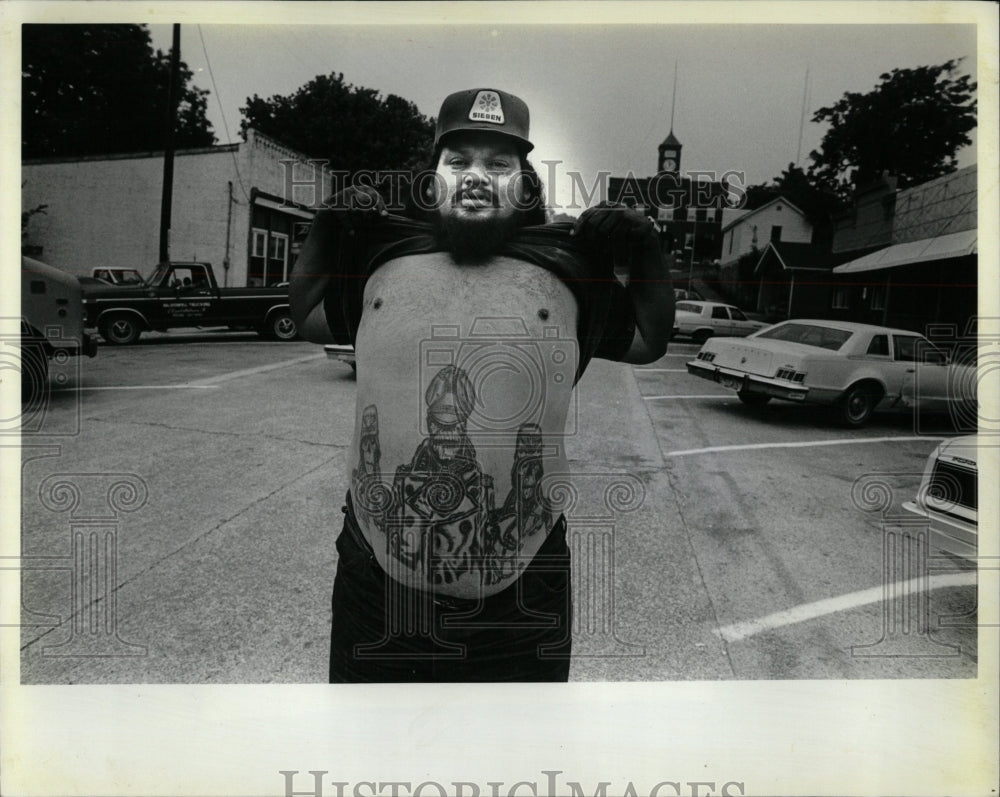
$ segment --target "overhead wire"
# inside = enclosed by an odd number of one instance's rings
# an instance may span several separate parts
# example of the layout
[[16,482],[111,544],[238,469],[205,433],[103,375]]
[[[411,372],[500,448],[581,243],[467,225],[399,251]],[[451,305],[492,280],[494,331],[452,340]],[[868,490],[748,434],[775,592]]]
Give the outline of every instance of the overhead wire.
[[[220,94],[214,76],[202,31],[201,25],[196,25],[202,46],[206,65],[219,108],[220,115],[222,120],[223,127],[228,141],[232,140],[229,130],[227,121]],[[250,198],[243,181],[235,151],[231,152],[238,182],[244,197],[249,204]]]

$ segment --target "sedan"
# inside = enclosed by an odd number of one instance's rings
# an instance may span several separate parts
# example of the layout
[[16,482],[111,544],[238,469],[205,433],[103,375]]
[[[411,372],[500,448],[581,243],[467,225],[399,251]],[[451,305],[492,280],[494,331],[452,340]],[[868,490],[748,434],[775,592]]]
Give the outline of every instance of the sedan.
[[748,335],[767,326],[765,323],[749,319],[738,307],[721,303],[705,301],[678,301],[675,306],[675,315],[673,335],[684,335],[690,337],[697,343],[704,343],[708,338],[726,336],[740,337]]
[[[959,410],[952,404],[961,404],[963,413],[976,401],[974,365],[952,363],[950,355],[915,332],[849,322],[817,320],[789,320],[767,328],[740,340],[707,340],[694,360],[687,362],[687,372],[732,388],[743,403],[759,407],[774,397],[795,402],[832,406],[844,425],[856,427],[866,423],[874,411],[882,409]],[[966,388],[956,392],[956,385]]]
[[933,553],[942,552],[967,560],[974,560],[977,554],[978,525],[977,520],[978,497],[977,490],[978,464],[978,438],[974,435],[951,438],[939,444],[928,458],[915,500],[902,503],[905,510],[927,519],[929,527],[929,547]]

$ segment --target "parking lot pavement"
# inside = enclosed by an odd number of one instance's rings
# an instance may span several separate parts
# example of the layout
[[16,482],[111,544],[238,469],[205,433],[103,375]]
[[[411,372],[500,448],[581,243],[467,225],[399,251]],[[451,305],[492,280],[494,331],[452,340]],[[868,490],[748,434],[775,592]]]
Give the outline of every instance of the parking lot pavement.
[[[253,341],[156,343],[112,350],[80,379],[81,391],[69,390],[53,403],[54,422],[76,412],[81,422],[76,435],[34,437],[30,446],[50,445],[54,450],[26,447],[22,472],[25,625],[22,629],[22,681],[29,683],[136,682],[312,682],[325,680],[330,585],[335,559],[333,541],[341,523],[343,453],[353,431],[353,379],[333,369],[316,347],[305,343],[277,344]],[[63,505],[59,496],[79,494],[78,506]],[[104,592],[109,577],[118,589]]]
[[567,441],[572,476],[582,500],[568,516],[570,539],[579,546],[574,550],[575,606],[573,680],[672,680],[732,678],[724,646],[714,632],[716,625],[713,609],[680,516],[658,440],[630,366],[595,359],[578,386],[579,433]]
[[[345,456],[354,425],[354,383],[350,370],[306,343],[276,344],[234,335],[220,339],[151,340],[134,347],[105,350],[55,396],[42,434],[25,441],[22,472],[24,602],[21,673],[24,683],[325,681],[335,537],[340,528]],[[927,594],[933,627],[916,629],[917,648],[891,657],[878,647],[888,606],[876,594],[883,584],[884,523],[852,504],[851,491],[857,477],[876,472],[906,501],[935,440],[913,434],[904,421],[880,418],[865,430],[840,431],[799,406],[751,412],[723,390],[685,375],[683,364],[696,348],[680,343],[658,362],[641,368],[595,360],[578,386],[575,425],[566,443],[576,501],[568,508],[575,588],[573,680],[653,680],[805,678],[972,677],[976,673],[975,573],[952,566]],[[110,483],[132,483],[109,500]]]
[[[900,530],[901,502],[913,498],[927,455],[949,428],[942,423],[937,435],[915,434],[910,418],[881,414],[864,430],[845,430],[831,424],[828,416],[811,408],[774,403],[759,411],[744,407],[730,391],[689,377],[680,369],[699,347],[680,343],[659,363],[633,369],[671,478],[677,509],[697,560],[735,678],[817,678],[974,677],[977,670],[976,569],[944,557],[920,553],[920,529]],[[858,498],[861,484],[873,484],[891,499],[883,512],[874,511]],[[908,584],[906,598],[886,600],[894,584]],[[894,553],[908,546],[910,560]]]

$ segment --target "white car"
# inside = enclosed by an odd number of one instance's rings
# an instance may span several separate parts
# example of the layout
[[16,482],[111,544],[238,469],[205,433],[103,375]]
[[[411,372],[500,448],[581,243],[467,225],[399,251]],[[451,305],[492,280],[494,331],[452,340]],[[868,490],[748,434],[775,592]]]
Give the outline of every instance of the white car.
[[927,519],[929,523],[929,547],[931,553],[943,552],[968,560],[973,560],[977,553],[978,525],[977,520],[978,498],[977,488],[978,466],[978,438],[974,435],[949,439],[938,445],[928,458],[915,500],[903,503],[903,509]]
[[716,302],[686,300],[676,302],[673,335],[683,335],[692,338],[695,342],[702,343],[711,337],[740,337],[748,335],[767,326],[765,323],[749,319],[738,307]]
[[743,339],[708,339],[694,359],[686,363],[688,372],[735,390],[742,402],[757,407],[773,398],[832,406],[847,426],[862,426],[876,409],[889,409],[950,412],[976,418],[976,365],[951,362],[951,355],[913,331],[848,322],[820,320],[790,320],[768,327]]

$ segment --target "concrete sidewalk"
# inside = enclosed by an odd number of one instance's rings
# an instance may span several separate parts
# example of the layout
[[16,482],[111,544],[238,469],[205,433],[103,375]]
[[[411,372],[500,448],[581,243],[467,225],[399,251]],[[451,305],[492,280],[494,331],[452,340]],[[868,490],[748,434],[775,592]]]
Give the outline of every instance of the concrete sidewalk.
[[[575,613],[574,654],[570,680],[664,680],[732,678],[723,644],[714,634],[715,618],[678,505],[672,462],[663,458],[658,440],[669,437],[669,430],[655,430],[631,366],[594,359],[578,386],[580,433],[566,442],[574,481],[581,495],[580,505],[568,514],[570,537],[574,542]],[[609,544],[614,558],[608,563],[593,560],[600,543]],[[642,485],[638,500],[622,501],[630,485]]]

